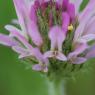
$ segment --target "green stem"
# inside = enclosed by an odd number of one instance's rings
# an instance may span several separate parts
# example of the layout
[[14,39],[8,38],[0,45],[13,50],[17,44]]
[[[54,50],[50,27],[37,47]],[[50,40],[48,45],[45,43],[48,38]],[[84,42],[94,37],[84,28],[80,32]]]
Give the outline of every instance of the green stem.
[[65,90],[64,86],[65,86],[63,82],[63,81],[58,82],[54,82],[48,81],[48,93],[49,91],[48,95],[67,95],[65,94]]

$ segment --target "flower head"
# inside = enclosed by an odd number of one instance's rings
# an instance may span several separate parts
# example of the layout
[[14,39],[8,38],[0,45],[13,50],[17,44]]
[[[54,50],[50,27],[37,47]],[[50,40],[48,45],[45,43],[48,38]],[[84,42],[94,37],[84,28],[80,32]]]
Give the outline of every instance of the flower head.
[[83,11],[80,12],[79,10],[83,0],[60,0],[60,3],[59,0],[13,0],[15,7],[18,19],[17,20],[18,24],[21,28],[19,29],[12,25],[7,25],[6,24],[5,29],[9,31],[9,35],[0,34],[0,44],[2,44],[10,47],[16,52],[19,54],[19,58],[32,61],[32,69],[38,71],[50,73],[54,70],[55,74],[57,71],[54,69],[57,68],[60,72],[64,72],[64,67],[67,68],[69,64],[73,66],[72,64],[76,64],[75,65],[84,63],[89,59],[95,57],[95,30],[94,25],[95,27],[95,11],[93,11],[95,8],[95,0],[89,0],[88,4],[86,6]]

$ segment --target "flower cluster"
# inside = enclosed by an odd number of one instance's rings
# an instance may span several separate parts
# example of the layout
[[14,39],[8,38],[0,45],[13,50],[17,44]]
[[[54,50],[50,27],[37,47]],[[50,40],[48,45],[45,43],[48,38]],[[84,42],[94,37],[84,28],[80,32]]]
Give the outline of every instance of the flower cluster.
[[95,23],[95,0],[89,0],[88,4],[87,5],[82,12],[79,11],[80,7],[81,3],[82,5],[83,0],[13,0],[17,15],[18,19],[14,21],[18,24],[19,27],[17,29],[15,26],[11,25],[7,25],[6,24],[5,29],[9,31],[9,35],[1,34],[0,32],[0,44],[2,44],[10,47],[16,52],[19,54],[19,58],[22,59],[26,60],[26,59],[30,60],[33,64],[32,65],[32,69],[38,71],[45,72],[49,72],[53,70],[57,70],[55,72],[59,69],[64,70],[68,64],[72,65],[73,64],[82,64],[84,63],[91,58],[95,58]]

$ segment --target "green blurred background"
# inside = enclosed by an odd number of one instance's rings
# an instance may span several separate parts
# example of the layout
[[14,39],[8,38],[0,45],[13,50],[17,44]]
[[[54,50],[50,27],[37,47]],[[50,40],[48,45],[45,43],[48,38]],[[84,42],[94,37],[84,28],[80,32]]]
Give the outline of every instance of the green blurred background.
[[[25,64],[23,64],[18,60],[17,56],[11,49],[0,45],[0,95],[48,95],[47,92],[47,87],[44,78],[39,73],[35,72],[30,69],[27,69]],[[94,71],[95,65],[95,61],[93,60],[92,60],[88,62],[93,65],[91,65],[91,67],[88,72],[84,73],[80,73],[76,76],[76,80],[75,81],[69,80],[67,84],[67,95],[95,95],[95,69]],[[0,32],[1,32],[5,33],[4,26],[5,25],[12,22],[11,21],[11,20],[16,17],[15,11],[12,0],[0,0]],[[83,4],[82,7],[84,6]],[[87,0],[83,0],[85,1]]]

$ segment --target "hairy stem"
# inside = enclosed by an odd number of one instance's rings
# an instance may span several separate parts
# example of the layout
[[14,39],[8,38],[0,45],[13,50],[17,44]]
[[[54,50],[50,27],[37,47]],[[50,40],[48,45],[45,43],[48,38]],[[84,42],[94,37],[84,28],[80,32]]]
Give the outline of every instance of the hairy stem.
[[47,82],[48,84],[48,93],[49,91],[48,95],[66,95],[65,92],[65,86],[63,81],[55,81],[57,82],[53,81],[49,81]]

